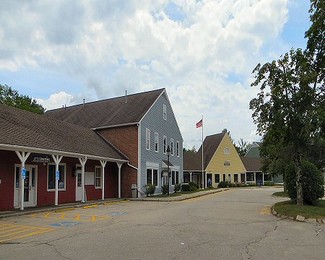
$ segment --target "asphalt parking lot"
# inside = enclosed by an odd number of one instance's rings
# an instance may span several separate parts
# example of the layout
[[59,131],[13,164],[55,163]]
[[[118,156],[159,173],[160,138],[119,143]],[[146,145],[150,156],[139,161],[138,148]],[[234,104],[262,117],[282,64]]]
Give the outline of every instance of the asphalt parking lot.
[[281,199],[270,195],[278,189],[272,188],[256,188],[254,189],[235,189],[205,196],[179,201],[160,202],[156,201],[119,201],[76,208],[68,208],[0,219],[0,259],[7,259],[114,259],[323,259],[325,252],[325,225],[302,223],[290,220],[277,218],[271,214],[270,209],[273,204]]

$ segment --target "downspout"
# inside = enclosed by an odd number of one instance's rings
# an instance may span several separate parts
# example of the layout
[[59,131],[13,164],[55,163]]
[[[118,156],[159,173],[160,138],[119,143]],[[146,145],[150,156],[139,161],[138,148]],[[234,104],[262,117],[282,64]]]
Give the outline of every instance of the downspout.
[[138,196],[139,198],[141,187],[141,124],[139,123],[137,124],[138,128],[138,161],[137,178],[137,186]]

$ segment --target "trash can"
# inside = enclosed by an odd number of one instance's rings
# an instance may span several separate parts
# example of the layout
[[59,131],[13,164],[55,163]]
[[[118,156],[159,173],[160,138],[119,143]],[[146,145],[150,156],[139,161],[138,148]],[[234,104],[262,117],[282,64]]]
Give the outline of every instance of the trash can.
[[132,198],[137,198],[137,185],[136,184],[132,184],[131,186],[132,194]]

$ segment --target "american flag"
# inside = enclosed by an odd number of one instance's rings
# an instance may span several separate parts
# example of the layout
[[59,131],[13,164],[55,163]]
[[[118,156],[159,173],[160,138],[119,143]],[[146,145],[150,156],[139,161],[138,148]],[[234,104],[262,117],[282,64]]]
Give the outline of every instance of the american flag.
[[198,128],[202,127],[203,123],[203,122],[202,118],[200,121],[196,123],[196,128]]

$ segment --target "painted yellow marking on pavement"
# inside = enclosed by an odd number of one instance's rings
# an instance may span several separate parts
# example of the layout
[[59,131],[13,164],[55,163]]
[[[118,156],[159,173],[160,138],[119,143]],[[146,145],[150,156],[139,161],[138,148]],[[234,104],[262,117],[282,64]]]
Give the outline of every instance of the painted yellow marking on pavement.
[[33,217],[50,219],[59,220],[71,221],[86,222],[94,222],[100,220],[105,220],[110,219],[110,216],[104,215],[92,215],[82,214],[76,213],[78,214],[68,213],[63,213],[65,214],[59,213],[54,213],[52,212],[51,214],[45,213],[34,214],[34,216]]
[[268,215],[271,214],[271,206],[266,206],[262,208],[260,212],[260,214],[264,215]]
[[85,209],[98,207],[98,205],[96,204],[92,205],[84,206],[83,208]]
[[69,211],[75,210],[75,208],[63,208],[61,209],[56,210],[53,212],[59,213]]
[[55,230],[54,228],[49,228],[33,226],[20,225],[16,224],[8,223],[0,223],[0,243],[3,243],[9,241],[18,239],[32,236],[48,232]]

